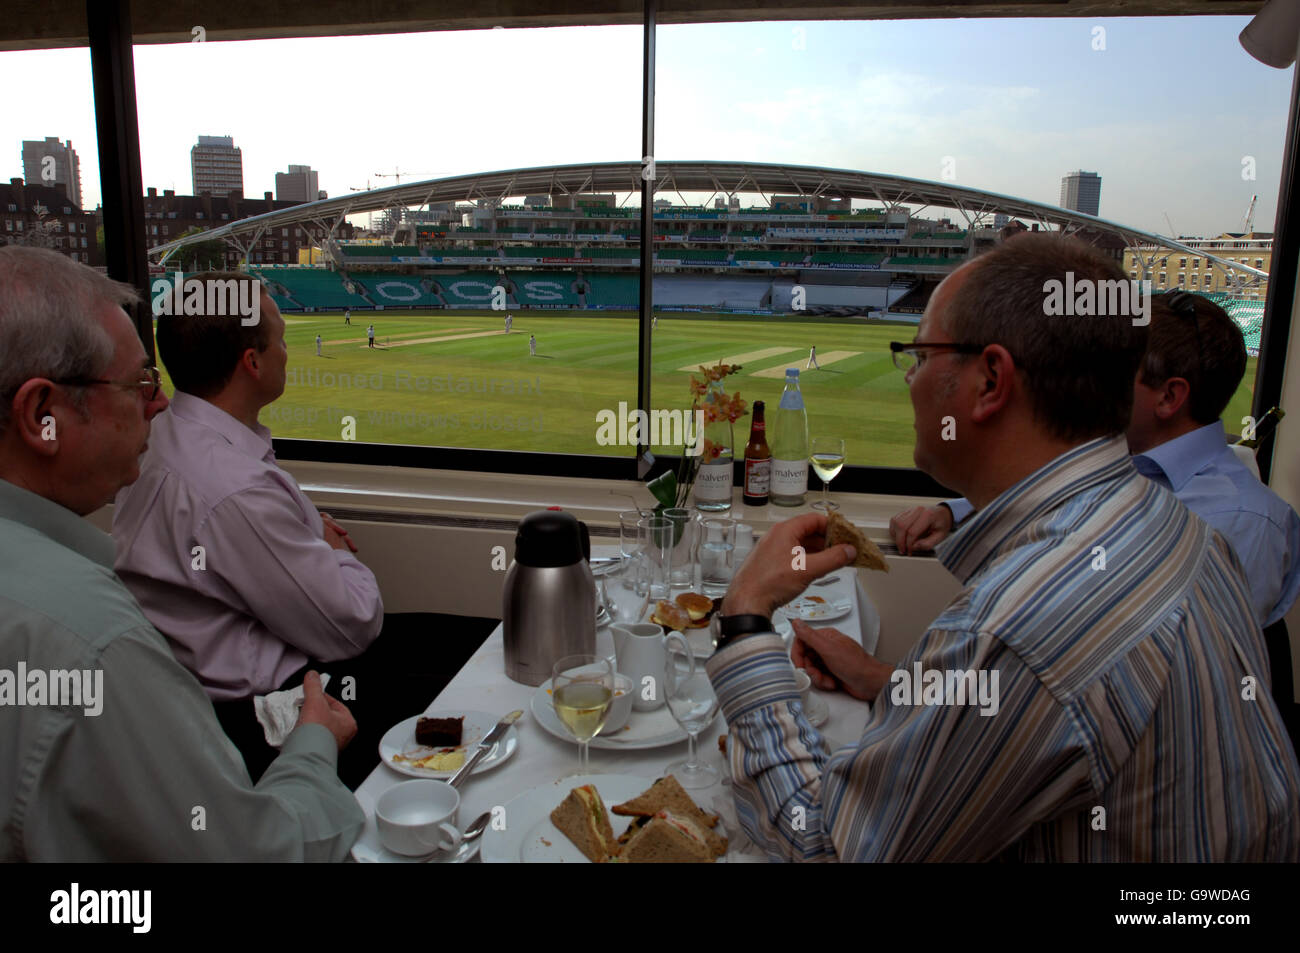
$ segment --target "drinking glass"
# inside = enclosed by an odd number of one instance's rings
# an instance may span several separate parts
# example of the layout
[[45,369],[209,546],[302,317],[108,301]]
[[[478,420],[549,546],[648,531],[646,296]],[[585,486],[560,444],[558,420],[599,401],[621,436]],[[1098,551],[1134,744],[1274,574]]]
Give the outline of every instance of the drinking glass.
[[670,590],[693,591],[698,589],[700,523],[703,518],[688,508],[674,507],[663,510],[664,516],[673,522],[673,532],[670,565]]
[[[711,787],[721,778],[718,770],[698,757],[697,736],[711,724],[719,709],[719,702],[704,669],[696,666],[693,655],[688,655],[684,663],[674,658],[666,668],[666,699],[668,708],[676,721],[688,733],[689,749],[686,760],[670,764],[664,772],[674,775],[684,788],[695,790]],[[680,666],[686,664],[685,672]]]
[[623,562],[620,568],[623,589],[632,589],[635,581],[635,560],[639,552],[638,522],[647,515],[638,509],[619,512],[620,532],[620,550]]
[[812,507],[828,513],[840,507],[829,501],[828,493],[830,481],[840,472],[845,462],[845,442],[842,438],[826,437],[815,437],[812,441],[810,457],[811,466],[824,485],[822,499],[812,503]]
[[667,599],[669,595],[669,581],[674,531],[674,522],[663,516],[652,516],[641,519],[638,523],[639,555],[638,578],[635,589],[638,594],[647,594],[651,600]]
[[551,688],[553,705],[558,718],[579,743],[579,775],[588,774],[588,746],[590,741],[603,727],[613,699],[615,688],[614,667],[607,658],[588,654],[579,654],[562,657],[553,665]]
[[716,597],[725,595],[730,584],[734,570],[734,553],[737,534],[737,521],[726,518],[706,518],[702,524],[702,541],[700,549],[700,559],[703,595]]

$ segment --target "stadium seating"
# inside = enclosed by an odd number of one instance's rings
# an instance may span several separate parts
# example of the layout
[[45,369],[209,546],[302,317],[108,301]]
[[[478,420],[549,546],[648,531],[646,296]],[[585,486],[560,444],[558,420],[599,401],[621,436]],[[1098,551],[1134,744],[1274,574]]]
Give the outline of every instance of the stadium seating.
[[745,267],[751,263],[769,263],[780,266],[790,266],[803,263],[809,253],[805,251],[782,251],[741,249],[735,251],[733,256],[738,267]]
[[411,257],[420,255],[418,248],[414,246],[366,245],[355,245],[339,244],[339,249],[346,258],[378,259],[389,260],[395,257]]
[[502,249],[503,256],[507,258],[525,258],[529,259],[545,257],[559,257],[563,258],[576,257],[574,247],[516,246],[510,246]]
[[[885,309],[887,288],[880,286],[869,286],[799,283],[803,290],[803,308],[810,310],[825,308],[853,308],[864,312]],[[795,282],[790,279],[778,279],[772,283],[771,309],[775,311],[793,311],[792,292]]]
[[728,264],[728,252],[725,248],[709,249],[683,249],[661,248],[656,253],[656,258],[667,259],[676,259],[683,262],[724,265]]
[[433,307],[441,304],[436,295],[428,289],[430,279],[418,275],[378,271],[352,273],[352,280],[365,289],[368,297],[374,304],[389,307]]
[[885,255],[877,254],[826,252],[815,252],[809,258],[809,263],[813,265],[824,264],[853,264],[864,265],[879,264],[883,259]]
[[545,271],[516,271],[508,273],[508,278],[514,283],[514,297],[520,305],[578,307],[580,303],[578,295],[572,290],[576,276],[574,272]]
[[771,287],[770,279],[754,277],[723,277],[656,274],[654,285],[654,304],[658,307],[691,307],[744,310],[757,310],[763,308],[762,301]]
[[586,257],[596,260],[621,260],[634,261],[639,259],[640,252],[638,248],[593,246],[580,249],[577,257]]
[[[282,268],[272,270],[256,271],[252,273],[283,287],[302,308],[352,308],[368,307],[366,300],[359,295],[350,293],[346,290],[338,273],[331,270],[316,268]],[[273,294],[277,307],[291,309],[295,306],[281,296]]]
[[431,279],[441,290],[443,299],[449,307],[463,307],[486,308],[490,307],[494,288],[498,282],[498,276],[493,271],[484,271],[432,275]]
[[617,275],[586,272],[584,276],[590,289],[586,296],[587,307],[601,307],[634,309],[639,305],[640,284],[639,275]]
[[960,256],[949,257],[929,256],[904,256],[897,255],[891,256],[887,264],[889,267],[898,266],[921,266],[954,267],[960,264],[964,259]]

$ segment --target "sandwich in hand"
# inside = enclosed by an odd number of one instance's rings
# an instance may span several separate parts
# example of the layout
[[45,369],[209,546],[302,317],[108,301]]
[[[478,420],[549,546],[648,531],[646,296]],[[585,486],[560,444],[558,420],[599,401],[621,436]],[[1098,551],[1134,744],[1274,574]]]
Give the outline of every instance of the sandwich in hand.
[[584,785],[573,790],[550,815],[551,822],[590,860],[595,863],[605,862],[619,853],[619,845],[615,840],[608,815],[601,797],[593,785]]
[[837,512],[828,514],[825,541],[827,547],[846,543],[854,546],[857,552],[857,556],[852,566],[889,572],[889,567],[881,550],[858,528]]

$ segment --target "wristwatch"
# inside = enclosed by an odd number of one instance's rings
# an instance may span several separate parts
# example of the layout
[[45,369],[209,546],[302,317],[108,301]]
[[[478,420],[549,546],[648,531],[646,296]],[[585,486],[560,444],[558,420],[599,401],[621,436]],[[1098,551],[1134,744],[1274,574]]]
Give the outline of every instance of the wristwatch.
[[723,617],[720,609],[713,617],[710,626],[715,651],[721,650],[732,642],[748,635],[773,632],[773,625],[770,617],[757,614],[742,614]]

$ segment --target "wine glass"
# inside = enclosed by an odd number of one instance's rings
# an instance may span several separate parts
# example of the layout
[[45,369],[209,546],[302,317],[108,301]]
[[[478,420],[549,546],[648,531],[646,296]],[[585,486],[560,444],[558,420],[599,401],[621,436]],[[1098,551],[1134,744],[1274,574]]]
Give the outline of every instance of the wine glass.
[[562,657],[553,665],[551,690],[553,706],[558,717],[579,744],[579,774],[588,774],[588,746],[590,741],[603,727],[614,696],[615,687],[614,668],[608,658],[589,654],[579,654]]
[[719,702],[704,669],[696,666],[693,654],[688,654],[685,659],[688,668],[683,672],[679,667],[681,662],[675,658],[670,660],[666,670],[666,703],[673,717],[688,735],[689,749],[686,760],[673,763],[665,769],[666,773],[673,774],[684,788],[695,790],[707,788],[718,782],[720,775],[717,769],[697,757],[697,736],[711,724],[719,709]]
[[829,500],[828,494],[830,481],[840,472],[845,462],[845,442],[843,438],[825,437],[815,437],[812,441],[810,458],[811,466],[823,484],[823,492],[822,499],[811,503],[812,507],[828,513],[840,507]]

